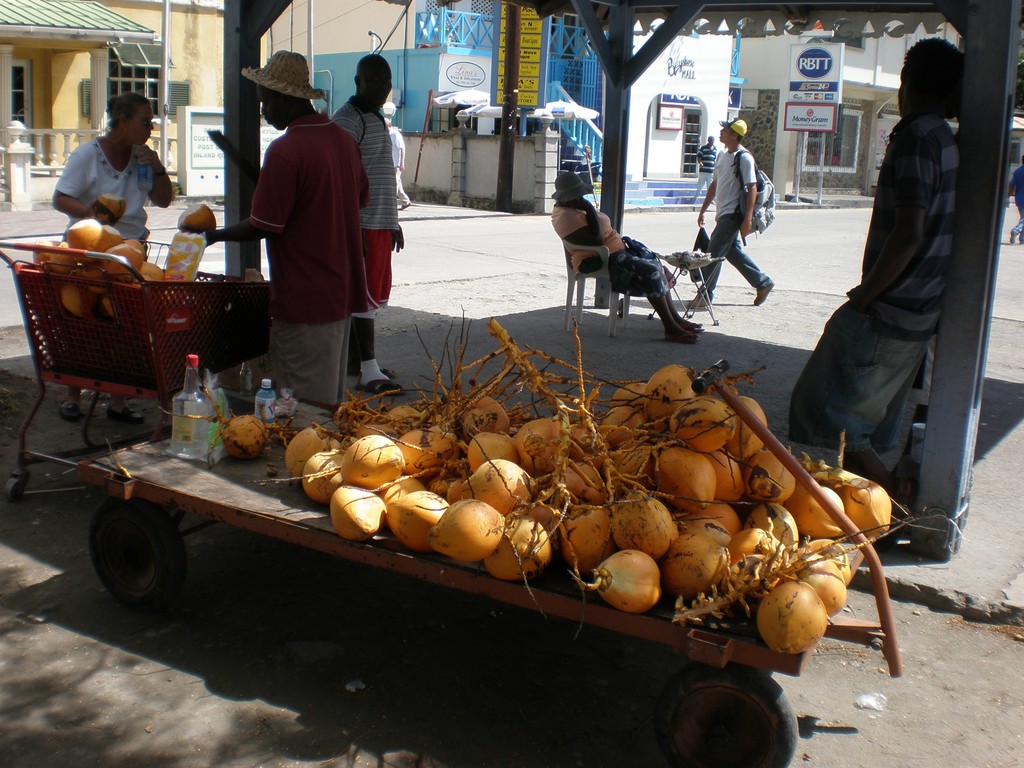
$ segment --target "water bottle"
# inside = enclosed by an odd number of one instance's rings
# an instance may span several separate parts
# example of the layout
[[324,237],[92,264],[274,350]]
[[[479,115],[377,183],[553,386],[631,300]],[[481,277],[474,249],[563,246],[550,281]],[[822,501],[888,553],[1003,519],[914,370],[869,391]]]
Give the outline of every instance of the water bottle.
[[276,395],[272,387],[271,379],[265,377],[261,382],[261,388],[256,392],[255,399],[255,409],[254,413],[257,418],[262,418],[265,423],[269,424],[275,422],[275,415],[274,408],[276,400]]
[[143,164],[138,161],[138,156],[136,156],[137,180],[137,185],[139,189],[145,192],[151,191],[153,187],[154,179],[153,169],[151,164]]
[[[183,389],[173,397],[172,408],[171,441],[168,451],[171,455],[186,459],[205,460],[209,449],[210,419],[214,414],[213,406],[203,392],[200,385],[199,362],[197,355],[191,354],[186,356],[186,369]],[[200,416],[205,418],[188,418],[191,416]]]

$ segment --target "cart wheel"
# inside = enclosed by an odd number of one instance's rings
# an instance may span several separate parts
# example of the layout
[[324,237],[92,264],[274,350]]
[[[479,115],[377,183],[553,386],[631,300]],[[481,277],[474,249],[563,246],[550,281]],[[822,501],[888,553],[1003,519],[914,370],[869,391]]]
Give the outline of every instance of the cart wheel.
[[767,672],[734,664],[720,670],[695,663],[683,668],[664,688],[657,703],[655,724],[659,745],[671,764],[679,768],[707,768],[725,766],[743,766],[747,768],[784,768],[789,765],[796,749],[798,733],[797,719],[781,688]]
[[29,479],[29,472],[27,470],[14,473],[12,475],[5,485],[5,495],[8,501],[13,502],[20,500],[23,495]]
[[186,561],[182,537],[174,522],[164,509],[154,504],[139,500],[128,502],[108,498],[97,509],[91,522],[89,536],[91,557],[95,570],[106,589],[128,607],[143,610],[163,610],[181,593],[185,577]]

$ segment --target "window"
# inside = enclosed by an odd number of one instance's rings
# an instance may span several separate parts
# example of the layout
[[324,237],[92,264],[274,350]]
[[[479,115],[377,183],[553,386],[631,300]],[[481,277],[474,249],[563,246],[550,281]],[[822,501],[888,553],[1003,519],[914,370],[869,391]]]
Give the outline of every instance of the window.
[[852,110],[841,109],[836,133],[808,132],[805,146],[804,171],[855,172],[861,121],[861,112]]
[[[108,88],[107,99],[124,93],[135,92],[143,94],[150,100],[154,115],[159,116],[158,95],[161,66],[161,49],[160,45],[140,44],[123,44],[109,49],[108,68]],[[168,107],[171,120],[175,117],[177,106],[190,106],[190,83],[186,81],[169,81]],[[82,113],[86,118],[91,117],[91,80],[82,80],[80,90]],[[175,68],[172,60],[169,67]]]
[[135,92],[145,95],[150,101],[155,115],[159,114],[157,98],[160,76],[160,64],[151,64],[143,57],[125,55],[116,47],[109,50],[108,69],[109,88],[108,98],[131,92]]
[[[190,106],[190,83],[186,81],[169,81],[169,114],[173,120],[175,118],[177,106]],[[80,97],[82,108],[82,114],[87,118],[91,116],[90,98],[91,90],[91,80],[85,79],[80,82]],[[155,96],[151,98],[155,105]],[[154,107],[154,115],[157,113]]]

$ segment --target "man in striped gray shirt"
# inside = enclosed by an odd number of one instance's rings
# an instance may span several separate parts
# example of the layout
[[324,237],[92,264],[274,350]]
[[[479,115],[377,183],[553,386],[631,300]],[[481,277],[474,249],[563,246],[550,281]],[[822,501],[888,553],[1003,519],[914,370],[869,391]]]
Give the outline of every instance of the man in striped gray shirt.
[[848,292],[849,300],[833,314],[795,386],[791,397],[789,438],[795,442],[827,448],[838,447],[841,432],[846,432],[845,468],[880,484],[899,501],[906,503],[905,489],[897,489],[895,473],[886,468],[879,455],[896,449],[908,395],[940,318],[947,271],[951,259],[955,194],[959,156],[956,140],[945,118],[958,114],[964,55],[944,39],[930,38],[917,43],[906,54],[899,93],[901,119],[894,129],[882,164],[864,253],[861,283]]
[[369,312],[353,314],[353,342],[359,354],[359,389],[374,394],[389,392],[400,393],[404,389],[392,379],[393,372],[380,367],[375,354],[375,319],[378,308],[387,306],[392,285],[391,253],[399,251],[404,247],[404,237],[398,221],[395,169],[392,158],[392,142],[381,109],[388,99],[392,87],[391,70],[387,61],[378,54],[364,56],[358,63],[355,79],[356,94],[336,111],[332,119],[356,140],[369,183],[370,202],[361,212],[368,296],[370,304]]

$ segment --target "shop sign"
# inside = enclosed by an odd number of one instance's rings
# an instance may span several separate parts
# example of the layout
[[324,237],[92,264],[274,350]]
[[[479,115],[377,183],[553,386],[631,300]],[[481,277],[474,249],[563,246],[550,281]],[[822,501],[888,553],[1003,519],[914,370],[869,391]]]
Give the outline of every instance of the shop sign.
[[834,132],[836,128],[837,105],[831,104],[786,103],[785,108],[785,115],[784,130],[791,131],[799,131]]

